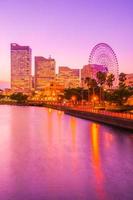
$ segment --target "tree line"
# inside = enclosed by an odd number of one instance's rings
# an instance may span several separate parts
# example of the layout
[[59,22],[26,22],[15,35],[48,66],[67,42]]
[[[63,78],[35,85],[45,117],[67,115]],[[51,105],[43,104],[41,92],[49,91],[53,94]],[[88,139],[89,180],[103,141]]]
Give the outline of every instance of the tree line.
[[91,102],[93,98],[93,97],[97,96],[99,100],[100,105],[101,104],[105,101],[106,101],[110,103],[115,103],[121,105],[122,105],[126,102],[129,97],[133,95],[133,87],[126,86],[126,74],[122,73],[119,74],[119,81],[118,86],[114,88],[113,86],[114,84],[115,78],[114,74],[108,74],[105,72],[98,71],[96,75],[96,79],[90,77],[86,77],[84,81],[82,78],[82,82],[87,85],[87,89],[82,88],[71,88],[65,89],[64,95],[64,99],[65,98],[69,100],[73,97],[71,96],[76,96],[76,98],[78,101],[85,100],[89,102]]
[[[82,79],[82,84],[83,82],[86,86],[86,88],[82,87],[74,88],[68,88],[64,90],[64,95],[59,95],[60,102],[64,101],[65,99],[74,101],[75,102],[80,102],[84,100],[90,102],[97,97],[97,102],[98,100],[99,104],[103,104],[105,101],[110,103],[115,103],[119,105],[123,105],[127,100],[129,97],[133,95],[133,87],[127,86],[126,83],[126,74],[122,73],[119,74],[119,81],[118,86],[114,88],[113,86],[114,84],[115,78],[114,74],[108,74],[105,72],[98,71],[96,75],[96,79],[89,77],[84,78],[86,79]],[[29,96],[20,92],[16,93],[14,93],[8,96],[6,96],[2,94],[0,94],[0,99],[8,98],[19,103],[23,103],[28,101],[28,98]]]

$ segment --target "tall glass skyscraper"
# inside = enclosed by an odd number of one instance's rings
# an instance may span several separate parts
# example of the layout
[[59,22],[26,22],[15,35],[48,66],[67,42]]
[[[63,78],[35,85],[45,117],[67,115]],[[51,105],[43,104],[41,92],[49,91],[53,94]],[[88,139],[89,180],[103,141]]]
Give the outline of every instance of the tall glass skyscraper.
[[38,90],[44,90],[47,86],[48,88],[53,80],[54,80],[55,76],[55,64],[56,64],[54,59],[50,58],[52,57],[48,58],[49,59],[40,56],[36,56],[35,59],[35,89]]
[[11,46],[11,87],[12,91],[17,92],[29,92],[31,89],[32,85],[31,68],[31,48],[28,46],[21,46],[15,43],[12,43]]

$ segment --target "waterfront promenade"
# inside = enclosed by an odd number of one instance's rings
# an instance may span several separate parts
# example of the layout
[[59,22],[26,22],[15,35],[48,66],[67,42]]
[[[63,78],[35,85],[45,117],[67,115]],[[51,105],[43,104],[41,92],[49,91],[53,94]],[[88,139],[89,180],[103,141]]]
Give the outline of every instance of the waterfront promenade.
[[129,129],[133,131],[133,114],[124,112],[114,112],[103,110],[101,110],[90,108],[86,106],[64,106],[57,104],[45,104],[44,106],[55,109],[62,110],[67,114],[72,115],[76,117],[77,117],[89,120],[96,121],[102,123],[104,123],[110,125],[116,126],[122,128]]

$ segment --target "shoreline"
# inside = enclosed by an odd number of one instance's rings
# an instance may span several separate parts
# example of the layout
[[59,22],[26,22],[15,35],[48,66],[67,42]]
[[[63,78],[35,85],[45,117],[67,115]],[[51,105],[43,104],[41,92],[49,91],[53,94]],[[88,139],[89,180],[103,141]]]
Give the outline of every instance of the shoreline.
[[[8,102],[4,103],[6,102],[1,103],[0,101],[0,105],[6,105],[23,106],[31,106],[44,107],[53,109],[58,110],[64,111],[65,114],[69,115],[83,119],[89,120],[104,124],[117,127],[119,128],[123,128],[128,130],[133,131],[133,118],[129,119],[127,118],[110,115],[105,115],[104,113],[98,112],[92,112],[84,110],[77,110],[73,108],[64,107],[60,105],[56,105],[48,104],[40,102],[36,103],[29,102],[24,103]],[[133,116],[132,114],[131,116]]]
[[132,119],[128,119],[112,116],[108,115],[108,116],[101,113],[96,113],[85,111],[77,110],[70,108],[72,109],[68,108],[70,109],[64,107],[64,108],[60,106],[50,105],[46,105],[43,107],[45,107],[58,110],[63,110],[65,114],[66,114],[83,119],[89,120],[104,124],[120,128],[123,128],[128,130],[133,131],[133,117]]

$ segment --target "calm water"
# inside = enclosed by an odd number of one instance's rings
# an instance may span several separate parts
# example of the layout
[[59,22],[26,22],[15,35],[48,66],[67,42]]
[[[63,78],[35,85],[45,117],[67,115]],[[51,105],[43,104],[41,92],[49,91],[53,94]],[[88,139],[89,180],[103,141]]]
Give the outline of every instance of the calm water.
[[0,200],[84,200],[133,200],[133,135],[128,132],[107,126],[65,115],[63,112],[44,108],[34,107],[1,106],[0,107]]

